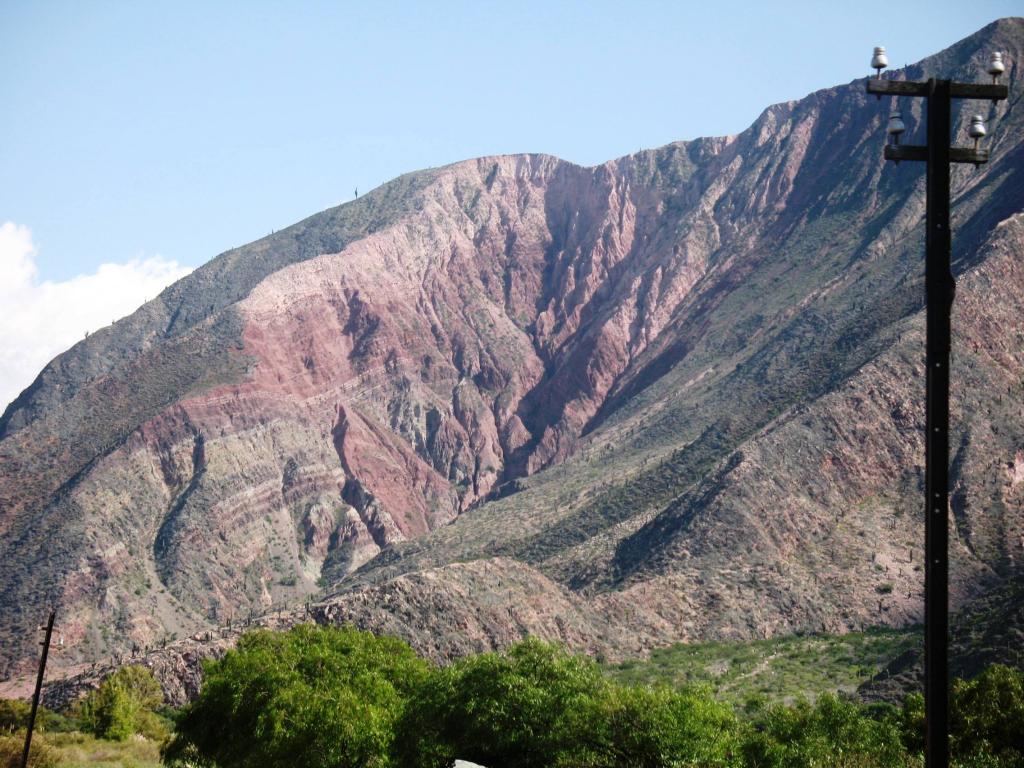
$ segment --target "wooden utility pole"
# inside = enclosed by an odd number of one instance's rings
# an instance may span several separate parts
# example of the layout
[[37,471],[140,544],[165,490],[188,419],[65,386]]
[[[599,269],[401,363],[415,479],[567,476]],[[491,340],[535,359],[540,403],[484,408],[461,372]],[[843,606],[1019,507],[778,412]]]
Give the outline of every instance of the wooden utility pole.
[[925,521],[925,709],[926,719],[925,768],[947,768],[949,764],[948,565],[949,453],[949,417],[951,329],[950,320],[955,284],[951,271],[950,194],[950,162],[980,165],[989,161],[989,151],[977,149],[977,142],[986,133],[981,117],[975,117],[969,134],[975,139],[975,148],[950,147],[951,127],[951,102],[953,98],[997,101],[1008,97],[1008,87],[994,83],[1003,70],[1000,56],[995,55],[988,66],[994,84],[968,84],[933,78],[923,82],[883,80],[880,72],[887,65],[884,49],[877,49],[872,65],[880,76],[867,79],[868,94],[927,98],[927,146],[899,146],[899,137],[904,129],[899,110],[893,110],[888,128],[895,141],[884,149],[885,160],[926,162],[926,252],[925,275],[926,301],[926,433],[925,464],[926,488]]
[[55,618],[55,611],[51,611],[45,630],[45,637],[41,644],[42,648],[36,684],[34,691],[21,764],[21,768],[27,768],[30,752],[31,742],[38,708],[45,668],[49,650]]

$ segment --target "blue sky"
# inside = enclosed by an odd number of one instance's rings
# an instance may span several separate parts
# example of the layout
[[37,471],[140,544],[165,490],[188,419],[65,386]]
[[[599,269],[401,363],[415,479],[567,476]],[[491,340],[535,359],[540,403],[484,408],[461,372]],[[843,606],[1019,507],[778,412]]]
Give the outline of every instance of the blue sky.
[[[57,284],[94,274],[104,265],[133,265],[150,282],[130,296],[136,303],[156,291],[150,283],[173,278],[232,246],[240,245],[411,170],[493,153],[546,152],[587,165],[678,139],[740,132],[769,104],[866,75],[872,45],[887,44],[894,64],[915,61],[956,41],[998,17],[1022,13],[1021,3],[995,0],[875,3],[613,2],[511,3],[60,2],[3,0],[0,12],[0,225],[7,221],[7,248],[30,265],[29,285]],[[13,342],[0,331],[0,355]]]

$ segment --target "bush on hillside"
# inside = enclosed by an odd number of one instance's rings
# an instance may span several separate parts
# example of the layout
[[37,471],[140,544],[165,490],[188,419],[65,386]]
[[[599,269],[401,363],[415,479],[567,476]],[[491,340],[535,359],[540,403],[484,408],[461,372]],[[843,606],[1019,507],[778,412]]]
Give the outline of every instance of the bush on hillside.
[[923,695],[917,691],[905,697],[897,718],[898,725],[905,748],[910,752],[914,754],[922,753],[925,747],[925,701]]
[[[950,694],[950,740],[951,754],[959,766],[981,768],[1024,765],[1024,673],[1003,665],[992,665],[973,680],[954,679]],[[925,730],[925,700],[919,692],[906,696],[898,721],[905,748],[912,753],[920,753],[924,750]]]
[[[880,704],[865,706],[835,695],[823,695],[816,701],[772,706],[762,699],[751,699],[742,718],[708,691],[616,684],[593,661],[531,638],[500,653],[486,653],[461,659],[443,668],[432,668],[403,642],[358,631],[302,626],[285,633],[258,631],[243,636],[236,650],[206,667],[207,676],[199,698],[180,713],[176,733],[163,752],[167,764],[229,768],[304,766],[311,768],[370,767],[449,768],[456,758],[504,768],[550,765],[567,768],[903,768],[920,765],[923,742],[923,701],[920,695],[907,697],[902,709]],[[1014,768],[1023,764],[1024,692],[1021,673],[995,666],[974,681],[955,683],[951,710],[954,763],[958,768]]]
[[[13,699],[0,699],[0,733],[9,735],[26,728],[30,717],[31,705],[28,701]],[[41,705],[38,709],[35,724],[35,731],[52,733],[65,732],[78,729],[79,725],[76,720],[64,714],[52,711]]]

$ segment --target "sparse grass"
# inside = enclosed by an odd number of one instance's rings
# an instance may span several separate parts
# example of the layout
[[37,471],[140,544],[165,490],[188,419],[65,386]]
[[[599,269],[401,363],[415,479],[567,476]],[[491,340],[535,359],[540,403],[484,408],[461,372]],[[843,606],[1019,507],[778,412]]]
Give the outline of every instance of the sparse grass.
[[842,635],[805,635],[735,643],[717,642],[675,645],[653,651],[648,660],[633,660],[609,666],[606,673],[619,682],[652,684],[665,683],[674,686],[710,685],[721,700],[740,706],[753,695],[774,702],[791,702],[803,694],[812,700],[824,692],[850,691],[878,672],[896,656],[920,644],[920,631],[879,629]]
[[101,740],[80,732],[46,734],[46,742],[58,751],[62,768],[149,768],[157,768],[160,764],[158,743],[152,740],[136,737],[123,742]]

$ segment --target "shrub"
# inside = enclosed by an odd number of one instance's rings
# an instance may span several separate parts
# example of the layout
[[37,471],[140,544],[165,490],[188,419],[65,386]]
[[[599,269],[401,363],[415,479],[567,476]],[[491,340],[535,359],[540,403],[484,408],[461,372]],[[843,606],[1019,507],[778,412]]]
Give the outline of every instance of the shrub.
[[[30,702],[14,699],[0,699],[0,734],[12,734],[17,731],[27,728],[31,710]],[[78,728],[78,723],[67,715],[55,712],[41,705],[38,708],[35,724],[35,731],[53,733],[70,731]]]
[[951,689],[950,708],[951,751],[955,757],[965,759],[976,756],[993,756],[1014,764],[1024,764],[1024,674],[1007,666],[993,665],[971,681],[955,680]]
[[37,715],[36,725],[36,729],[51,734],[74,732],[79,730],[81,726],[76,717],[68,713],[56,712],[48,709],[40,705]]
[[908,751],[915,754],[923,752],[925,745],[925,701],[922,694],[916,692],[910,694],[905,697],[898,721],[903,743]]
[[436,670],[411,699],[399,727],[396,749],[397,763],[412,768],[432,768],[450,765],[456,757],[487,765],[515,768],[564,762],[566,753],[573,751],[577,735],[565,714],[585,706],[607,684],[595,664],[532,638],[513,647],[503,654],[487,653],[461,659],[449,667]]
[[731,711],[704,694],[618,685],[606,680],[593,662],[537,640],[526,640],[502,654],[490,653],[461,660],[449,667],[435,671],[407,706],[396,741],[395,763],[414,768],[440,768],[448,765],[457,757],[487,765],[515,768],[544,765],[614,768],[627,765],[644,768],[697,765],[709,767],[738,765],[737,723]]
[[889,768],[911,764],[901,743],[898,728],[890,721],[879,722],[869,717],[854,703],[830,694],[820,697],[813,706],[805,700],[791,706],[780,705],[770,708],[748,733],[743,746],[745,764],[751,768]]
[[404,642],[355,630],[298,626],[285,633],[257,631],[246,634],[223,659],[206,664],[206,679],[197,701],[185,707],[177,721],[177,732],[162,753],[169,764],[215,763],[222,768],[241,766],[335,768],[390,765],[390,750],[396,721],[406,699],[427,677],[428,667]]
[[592,766],[596,768],[615,768],[628,765],[638,768],[667,768],[671,766],[700,766],[704,768],[722,768],[739,765],[740,755],[737,720],[731,709],[714,701],[709,691],[699,690],[680,692],[664,687],[653,688],[609,685],[591,706],[583,706],[574,714],[580,723],[574,729],[580,745],[588,745],[569,765]]
[[[1007,666],[993,665],[973,680],[954,679],[950,693],[950,741],[951,753],[959,766],[985,767],[992,766],[1018,766],[1024,764],[1024,674]],[[906,696],[898,721],[905,748],[912,753],[921,753],[924,749],[925,725],[925,700],[919,692]]]
[[14,699],[0,699],[0,732],[10,734],[20,729],[26,728],[30,713],[31,705],[25,701]]
[[[60,764],[59,754],[45,742],[40,735],[34,734],[29,755],[28,768],[57,768]],[[24,749],[24,734],[14,736],[0,736],[0,768],[20,768]]]
[[165,732],[153,710],[164,702],[159,684],[148,669],[138,666],[129,666],[121,669],[106,678],[98,689],[90,692],[79,705],[78,716],[82,729],[100,738],[121,742],[140,731],[151,737],[160,738]]

